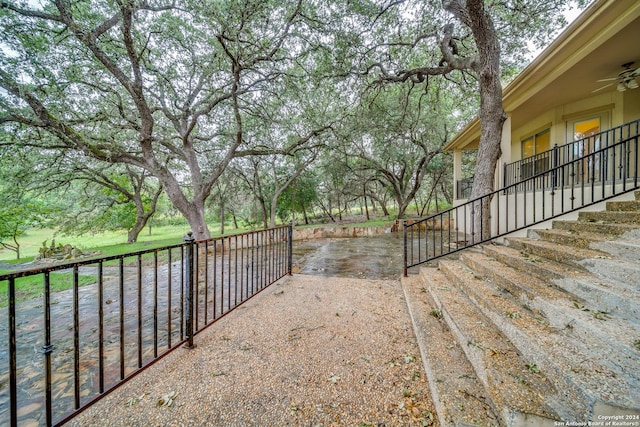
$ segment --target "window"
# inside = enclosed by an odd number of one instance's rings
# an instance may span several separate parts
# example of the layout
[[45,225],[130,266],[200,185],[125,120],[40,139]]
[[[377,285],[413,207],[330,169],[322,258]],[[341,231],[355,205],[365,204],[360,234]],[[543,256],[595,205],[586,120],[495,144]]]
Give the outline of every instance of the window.
[[540,173],[544,172],[549,169],[550,162],[549,160],[549,156],[538,156],[534,158],[529,158],[549,150],[550,148],[550,129],[546,129],[522,140],[522,152],[521,179],[527,178]]
[[522,157],[523,159],[548,150],[550,149],[550,129],[546,129],[542,131],[523,140],[522,141]]

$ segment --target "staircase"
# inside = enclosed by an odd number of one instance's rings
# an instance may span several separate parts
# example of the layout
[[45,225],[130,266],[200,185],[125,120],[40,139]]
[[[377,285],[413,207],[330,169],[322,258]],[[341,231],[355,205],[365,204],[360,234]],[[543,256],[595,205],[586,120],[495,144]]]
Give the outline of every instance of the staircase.
[[403,278],[403,285],[441,426],[548,426],[559,420],[571,425],[603,420],[602,415],[640,415],[640,190],[632,201],[608,202],[603,212],[580,212],[577,221],[554,221],[550,230],[530,230],[527,238],[505,238],[505,244],[487,244],[461,252],[458,259],[440,259],[438,268],[421,268],[419,274]]

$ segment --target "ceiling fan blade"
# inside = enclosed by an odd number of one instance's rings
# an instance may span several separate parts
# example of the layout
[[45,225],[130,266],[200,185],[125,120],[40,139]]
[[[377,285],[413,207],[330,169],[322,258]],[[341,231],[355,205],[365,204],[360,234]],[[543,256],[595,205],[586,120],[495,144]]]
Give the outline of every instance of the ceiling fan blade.
[[613,85],[614,85],[614,83],[610,83],[606,85],[592,91],[592,93],[596,93],[597,92]]
[[608,78],[597,80],[597,82],[614,81],[620,78],[618,77],[614,77],[612,78]]

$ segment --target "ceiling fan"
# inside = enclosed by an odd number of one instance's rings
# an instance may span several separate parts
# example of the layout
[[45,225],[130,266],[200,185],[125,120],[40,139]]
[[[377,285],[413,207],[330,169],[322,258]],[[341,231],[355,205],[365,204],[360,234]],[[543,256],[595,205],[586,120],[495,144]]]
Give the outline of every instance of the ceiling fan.
[[640,68],[636,69],[632,69],[631,67],[635,62],[629,62],[622,65],[624,69],[623,71],[619,73],[617,77],[601,79],[596,81],[601,82],[611,81],[611,83],[605,85],[591,92],[594,93],[604,89],[613,85],[617,83],[616,87],[618,91],[623,92],[629,89],[634,89],[639,87],[639,83],[635,79],[640,76]]

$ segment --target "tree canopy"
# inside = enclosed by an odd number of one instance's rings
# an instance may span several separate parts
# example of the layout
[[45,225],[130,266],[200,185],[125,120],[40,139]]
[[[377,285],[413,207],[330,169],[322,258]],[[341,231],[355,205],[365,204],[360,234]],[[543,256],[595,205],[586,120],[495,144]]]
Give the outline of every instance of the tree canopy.
[[449,165],[442,160],[441,147],[475,112],[483,125],[473,195],[482,194],[492,187],[503,117],[501,85],[524,65],[529,39],[543,45],[563,23],[562,9],[577,2],[568,0],[487,2],[483,0],[418,1],[390,0],[321,1],[187,0],[108,0],[84,1],[54,0],[35,5],[24,0],[0,3],[0,150],[29,150],[38,160],[39,171],[66,169],[66,184],[50,179],[47,191],[64,187],[79,176],[96,178],[91,182],[104,188],[92,194],[112,199],[104,204],[116,207],[118,198],[136,207],[138,221],[148,213],[160,188],[189,224],[198,239],[210,236],[206,220],[207,202],[214,195],[223,205],[221,180],[238,179],[237,191],[246,191],[247,200],[260,202],[265,224],[285,215],[277,206],[280,196],[292,197],[289,187],[315,176],[317,204],[332,216],[330,207],[361,198],[384,208],[387,200],[394,199],[401,217],[409,204],[441,182],[443,175],[433,169]]

